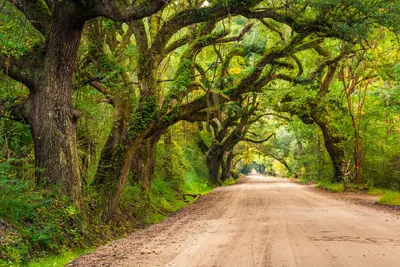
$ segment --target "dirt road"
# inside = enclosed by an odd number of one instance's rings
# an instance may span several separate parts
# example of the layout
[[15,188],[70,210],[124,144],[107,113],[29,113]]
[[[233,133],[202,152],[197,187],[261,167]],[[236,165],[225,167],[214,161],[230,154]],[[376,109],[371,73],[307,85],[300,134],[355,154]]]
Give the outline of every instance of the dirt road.
[[285,266],[347,266],[356,267],[377,266],[381,267],[400,266],[400,218],[392,214],[334,199],[310,190],[303,186],[283,180],[256,175],[252,175],[235,185],[217,189],[194,204],[161,223],[142,231],[135,232],[131,236],[102,247],[93,253],[80,258],[69,266],[177,266],[181,267],[208,266],[270,266],[274,267]]

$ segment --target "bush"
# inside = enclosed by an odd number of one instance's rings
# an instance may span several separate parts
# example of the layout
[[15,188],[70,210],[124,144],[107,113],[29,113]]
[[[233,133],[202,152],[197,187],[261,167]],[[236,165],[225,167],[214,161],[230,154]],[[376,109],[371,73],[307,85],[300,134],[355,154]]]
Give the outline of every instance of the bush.
[[79,214],[75,208],[69,204],[66,197],[57,188],[45,189],[37,189],[33,183],[0,177],[0,220],[1,230],[0,265],[9,265],[14,264],[21,265],[26,263],[29,259],[40,256],[44,256],[50,253],[60,253],[72,246],[82,246],[83,240],[83,233],[80,227],[82,223]]

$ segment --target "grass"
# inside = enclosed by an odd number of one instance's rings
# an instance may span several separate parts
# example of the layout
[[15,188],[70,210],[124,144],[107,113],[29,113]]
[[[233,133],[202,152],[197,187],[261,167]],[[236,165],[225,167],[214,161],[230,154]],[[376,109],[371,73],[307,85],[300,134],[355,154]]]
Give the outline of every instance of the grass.
[[[369,188],[367,192],[367,194],[380,196],[378,203],[386,205],[399,206],[400,206],[400,192],[398,191],[380,188]],[[317,187],[334,193],[341,192],[345,191],[344,190],[344,188],[343,183],[332,183],[328,181],[322,181],[318,182]],[[363,185],[358,185],[350,184],[349,187],[348,191],[356,192],[360,192],[363,188]]]
[[400,206],[400,192],[396,191],[387,191],[378,201],[378,203],[387,205]]
[[313,183],[313,181],[311,180],[307,180],[303,178],[289,178],[290,180],[296,183],[307,184]]
[[33,261],[28,264],[28,267],[62,267],[64,266],[76,258],[84,254],[94,251],[94,247],[89,249],[81,250],[66,252],[64,254],[57,256],[50,256]]
[[317,187],[328,191],[331,192],[335,193],[339,192],[343,192],[344,190],[344,188],[343,183],[333,183],[325,181],[320,181],[317,183]]
[[0,234],[1,238],[0,255],[0,266],[25,266],[30,259],[41,257],[45,257],[51,254],[61,254],[70,247],[81,247],[86,242],[81,230],[81,219],[75,208],[71,206],[66,197],[56,188],[39,189],[33,183],[4,177],[0,177],[0,219]]
[[[135,214],[136,218],[146,225],[154,224],[159,222],[168,217],[170,214],[191,203],[193,200],[189,198],[189,202],[184,201],[181,193],[173,189],[173,185],[162,179],[154,179],[151,191],[151,201],[148,206],[144,206],[144,204],[139,193],[139,188],[134,186],[128,186],[122,196],[122,203],[131,203],[130,209],[133,214]],[[54,267],[63,266],[80,256],[94,250],[96,248],[92,248],[88,249],[72,251],[63,253],[60,255],[53,255],[37,259],[31,262],[26,266],[31,267]],[[208,184],[193,173],[190,182],[185,187],[183,191],[186,193],[199,193],[202,195],[209,193],[213,188],[207,185]]]
[[230,179],[225,180],[222,185],[225,186],[227,186],[235,184],[235,183],[238,181],[232,178],[228,178]]

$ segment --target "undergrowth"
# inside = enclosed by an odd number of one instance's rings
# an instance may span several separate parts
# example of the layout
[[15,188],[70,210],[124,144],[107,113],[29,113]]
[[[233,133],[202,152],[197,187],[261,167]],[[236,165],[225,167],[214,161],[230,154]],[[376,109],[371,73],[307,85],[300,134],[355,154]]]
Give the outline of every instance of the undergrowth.
[[[25,266],[31,261],[30,266],[63,266],[68,262],[86,251],[88,247],[98,246],[106,242],[122,236],[136,229],[159,222],[191,202],[183,199],[183,192],[204,194],[213,189],[193,173],[190,182],[182,192],[174,190],[168,181],[158,178],[153,181],[149,201],[144,201],[138,185],[128,185],[123,192],[118,210],[114,219],[108,224],[103,223],[95,214],[89,214],[89,226],[83,231],[82,218],[78,211],[68,203],[67,199],[57,188],[45,189],[36,188],[34,184],[1,178],[0,187],[0,266]],[[94,201],[87,192],[87,204]]]
[[[400,206],[400,192],[395,190],[371,187],[367,187],[364,185],[360,185],[350,184],[347,191],[354,192],[361,192],[366,193],[370,195],[376,195],[381,196],[377,203],[388,205]],[[344,188],[343,183],[332,183],[328,181],[320,181],[317,183],[317,187],[334,193],[339,192],[343,192]]]
[[317,183],[317,187],[328,191],[331,192],[343,192],[344,190],[344,188],[343,183],[333,183],[326,181],[320,181]]
[[54,253],[59,254],[71,247],[83,247],[86,243],[81,227],[82,223],[81,218],[78,212],[73,206],[69,205],[67,199],[57,188],[37,189],[34,184],[24,181],[0,177],[0,266],[9,266],[26,264],[27,260],[31,258],[45,256],[49,253]]
[[[139,229],[151,224],[157,223],[191,202],[193,198],[184,198],[183,193],[204,195],[213,189],[207,182],[207,173],[204,162],[198,160],[200,157],[198,149],[189,147],[185,150],[181,150],[175,146],[168,155],[162,150],[159,154],[152,182],[152,186],[148,196],[144,194],[137,182],[132,181],[126,185],[120,199],[118,208],[113,219],[107,224],[101,221],[96,208],[97,196],[91,187],[85,187],[84,196],[85,216],[81,215],[70,203],[58,187],[44,188],[38,187],[32,182],[0,175],[0,266],[63,266],[68,262],[91,249],[114,239],[123,237],[134,230]],[[167,176],[164,170],[167,163],[172,165],[171,173]]]
[[378,203],[382,204],[391,205],[400,206],[400,192],[388,191],[378,200]]

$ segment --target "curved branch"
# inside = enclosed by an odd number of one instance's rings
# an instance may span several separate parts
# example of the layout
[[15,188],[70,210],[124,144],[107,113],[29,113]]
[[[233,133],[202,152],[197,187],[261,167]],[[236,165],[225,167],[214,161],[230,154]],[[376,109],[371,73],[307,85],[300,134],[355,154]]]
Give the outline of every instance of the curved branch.
[[164,54],[167,55],[174,51],[175,50],[187,44],[191,38],[191,36],[190,35],[186,35],[181,38],[177,40],[176,40],[168,45],[165,49],[165,50]]
[[30,22],[42,35],[46,37],[49,35],[51,27],[51,12],[44,0],[7,0],[14,6],[21,11]]
[[211,120],[215,118],[219,115],[220,111],[218,110],[212,110],[210,111],[201,111],[189,116],[184,117],[181,119],[189,122],[198,122],[207,121]]
[[212,20],[217,20],[226,16],[234,14],[239,15],[241,10],[245,8],[249,8],[262,1],[260,0],[229,0],[221,3],[218,3],[210,7],[206,7],[186,10],[175,15],[170,19],[162,25],[152,46],[152,50],[164,53],[164,49],[166,44],[170,39],[173,35],[181,29],[185,27],[195,23],[199,23]]
[[153,15],[159,11],[171,1],[169,0],[154,0],[140,1],[140,4],[135,5],[136,1],[133,1],[133,5],[128,5],[124,4],[123,5],[124,1],[114,0],[94,0],[92,3],[93,5],[90,10],[89,18],[101,16],[114,20],[122,22],[128,22],[133,20],[137,20]]
[[90,81],[88,84],[99,92],[103,94],[106,98],[109,104],[114,105],[114,100],[111,95],[110,91],[101,84],[100,82],[96,81]]
[[328,59],[321,63],[317,68],[310,76],[306,78],[294,77],[284,74],[277,74],[277,78],[298,84],[306,84],[311,82],[319,75],[321,75],[325,67],[333,65],[337,63],[346,56],[346,54],[342,54],[332,59]]
[[301,76],[303,74],[304,70],[301,62],[297,56],[293,54],[292,56],[291,56],[296,63],[298,67],[298,71],[297,76]]
[[29,117],[27,105],[27,98],[25,97],[19,97],[12,101],[4,99],[0,99],[0,117],[1,117],[17,121],[26,125],[29,125],[28,121]]
[[256,143],[258,144],[266,142],[274,136],[275,136],[275,133],[274,133],[270,135],[265,139],[259,140],[257,140],[249,138],[243,138],[242,141],[247,142]]
[[5,56],[0,54],[0,69],[3,69],[4,74],[17,81],[22,83],[26,86],[31,90],[35,90],[35,85],[34,72],[35,70],[30,67],[31,63],[28,57],[24,57],[19,59],[8,58]]

